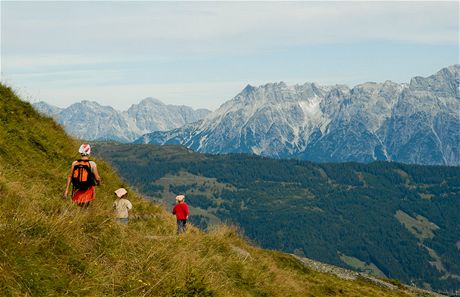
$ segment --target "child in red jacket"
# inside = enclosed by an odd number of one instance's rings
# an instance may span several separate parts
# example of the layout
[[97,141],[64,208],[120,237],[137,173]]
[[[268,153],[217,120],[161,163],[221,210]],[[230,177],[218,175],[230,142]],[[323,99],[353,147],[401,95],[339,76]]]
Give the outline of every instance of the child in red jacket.
[[176,196],[176,204],[171,212],[176,215],[177,223],[177,234],[179,234],[186,231],[186,225],[189,214],[188,205],[184,202],[185,196],[183,195],[180,195]]

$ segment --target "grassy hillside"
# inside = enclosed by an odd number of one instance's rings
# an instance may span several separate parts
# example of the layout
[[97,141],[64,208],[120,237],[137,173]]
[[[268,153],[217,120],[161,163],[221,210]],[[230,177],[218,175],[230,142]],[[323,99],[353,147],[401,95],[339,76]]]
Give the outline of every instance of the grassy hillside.
[[121,175],[147,195],[167,204],[175,194],[185,193],[193,211],[192,221],[203,228],[218,221],[229,222],[241,226],[247,236],[267,248],[281,250],[336,265],[399,279],[404,282],[443,291],[456,290],[460,285],[460,261],[458,245],[460,238],[458,223],[460,219],[460,167],[420,166],[383,162],[368,164],[349,163],[345,164],[317,164],[305,161],[285,160],[276,160],[246,155],[206,155],[195,153],[178,146],[130,145],[99,144],[100,153],[118,169]]
[[133,219],[127,227],[114,223],[111,211],[112,191],[123,184],[111,168],[100,160],[96,160],[104,182],[97,190],[97,200],[89,209],[83,210],[62,198],[68,168],[75,157],[79,143],[66,136],[63,130],[50,119],[41,117],[35,113],[30,105],[19,100],[10,89],[0,85],[0,295],[5,296],[251,296],[408,296],[412,295],[399,290],[386,290],[362,281],[346,281],[336,277],[307,269],[291,256],[277,252],[264,250],[252,246],[238,236],[233,228],[219,227],[206,234],[192,228],[189,233],[179,236],[174,235],[175,223],[173,218],[158,205],[149,202],[131,191],[130,199],[136,208],[133,213],[137,219]]

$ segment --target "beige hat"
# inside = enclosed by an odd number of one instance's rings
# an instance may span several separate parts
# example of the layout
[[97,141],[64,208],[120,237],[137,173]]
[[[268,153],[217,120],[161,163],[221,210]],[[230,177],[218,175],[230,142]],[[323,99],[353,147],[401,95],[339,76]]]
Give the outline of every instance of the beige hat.
[[120,198],[127,194],[127,190],[123,188],[120,188],[115,191],[113,192]]
[[178,202],[183,201],[184,201],[185,197],[184,195],[178,195],[177,197],[176,195],[176,199],[175,197],[176,201],[180,201]]

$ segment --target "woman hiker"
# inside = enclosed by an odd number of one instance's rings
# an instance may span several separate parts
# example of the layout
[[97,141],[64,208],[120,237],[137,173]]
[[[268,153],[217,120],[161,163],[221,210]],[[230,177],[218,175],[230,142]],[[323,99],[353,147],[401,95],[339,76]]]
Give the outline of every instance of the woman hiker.
[[82,144],[79,149],[81,157],[79,160],[73,162],[70,173],[67,179],[66,188],[64,195],[64,199],[67,198],[70,185],[72,182],[72,201],[81,207],[88,207],[91,201],[95,199],[95,184],[99,185],[101,181],[97,168],[96,162],[88,160],[91,152],[91,148],[89,144]]

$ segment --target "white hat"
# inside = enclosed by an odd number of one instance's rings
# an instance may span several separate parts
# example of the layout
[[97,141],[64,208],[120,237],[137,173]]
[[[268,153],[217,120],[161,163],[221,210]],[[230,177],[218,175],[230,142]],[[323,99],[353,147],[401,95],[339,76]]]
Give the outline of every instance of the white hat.
[[82,155],[86,156],[90,155],[91,151],[91,148],[89,144],[82,144],[79,149],[79,153]]
[[127,190],[123,188],[120,188],[115,191],[113,192],[120,198],[127,194]]
[[185,197],[184,195],[179,195],[178,196],[177,195],[175,199],[177,200],[175,201],[184,201]]

